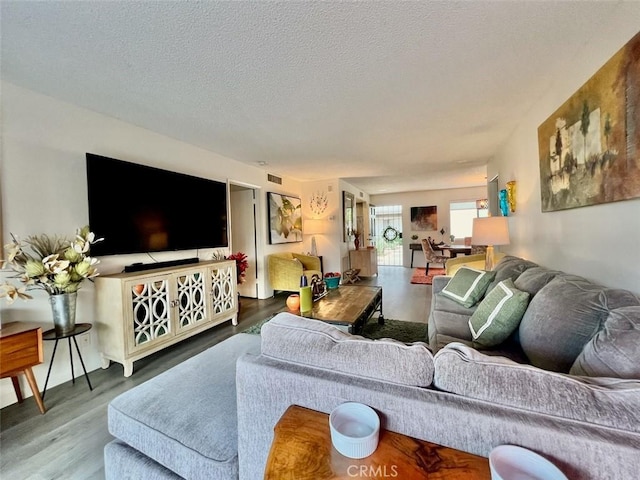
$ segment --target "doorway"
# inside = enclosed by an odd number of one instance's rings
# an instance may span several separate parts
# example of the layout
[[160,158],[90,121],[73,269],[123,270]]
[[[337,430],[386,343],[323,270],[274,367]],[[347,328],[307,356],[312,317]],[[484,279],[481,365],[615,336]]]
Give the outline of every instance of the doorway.
[[238,285],[238,292],[241,297],[258,298],[257,221],[257,191],[255,187],[229,182],[230,214],[230,247],[231,253],[243,252],[246,256],[249,267],[246,272],[244,283]]
[[402,205],[391,205],[389,206],[378,206],[374,207],[374,213],[373,229],[372,233],[377,252],[378,265],[384,265],[403,266],[402,227]]

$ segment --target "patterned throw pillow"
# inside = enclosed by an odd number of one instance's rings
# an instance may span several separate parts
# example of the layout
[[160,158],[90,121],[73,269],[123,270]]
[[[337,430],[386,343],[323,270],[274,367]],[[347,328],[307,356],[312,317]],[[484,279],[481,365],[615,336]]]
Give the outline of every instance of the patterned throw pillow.
[[441,292],[441,293],[467,308],[474,306],[483,296],[488,286],[494,279],[496,273],[474,269],[463,265],[455,274]]
[[507,339],[512,332],[517,328],[526,310],[530,294],[516,289],[512,280],[508,279],[499,283],[487,294],[468,321],[474,343],[486,347],[498,345]]

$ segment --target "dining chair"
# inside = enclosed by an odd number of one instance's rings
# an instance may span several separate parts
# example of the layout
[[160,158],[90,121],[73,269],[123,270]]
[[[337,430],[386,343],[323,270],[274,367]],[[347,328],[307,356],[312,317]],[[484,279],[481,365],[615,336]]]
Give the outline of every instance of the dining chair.
[[446,262],[449,258],[448,256],[440,255],[436,254],[432,247],[430,243],[426,238],[421,240],[422,245],[422,249],[425,257],[426,265],[425,270],[425,274],[428,275],[429,267],[429,263],[441,263],[444,267]]

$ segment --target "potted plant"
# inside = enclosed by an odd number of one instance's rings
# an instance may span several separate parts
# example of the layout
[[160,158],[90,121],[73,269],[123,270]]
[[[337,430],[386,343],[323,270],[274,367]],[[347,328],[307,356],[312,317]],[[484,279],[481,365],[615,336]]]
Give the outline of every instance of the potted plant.
[[71,332],[75,327],[75,316],[77,292],[85,279],[91,279],[98,275],[97,267],[98,259],[89,256],[90,246],[100,240],[86,227],[77,230],[73,240],[45,234],[33,235],[22,241],[12,234],[12,241],[5,246],[7,257],[3,266],[12,269],[23,286],[19,288],[7,281],[0,286],[0,298],[6,297],[8,303],[13,303],[17,298],[26,299],[33,298],[26,291],[34,289],[42,289],[48,293],[52,308],[54,324],[59,335]]
[[241,252],[236,253],[232,254],[227,257],[228,260],[235,260],[236,264],[237,278],[237,283],[240,284],[244,283],[246,280],[246,271],[249,266],[247,259],[247,255]]

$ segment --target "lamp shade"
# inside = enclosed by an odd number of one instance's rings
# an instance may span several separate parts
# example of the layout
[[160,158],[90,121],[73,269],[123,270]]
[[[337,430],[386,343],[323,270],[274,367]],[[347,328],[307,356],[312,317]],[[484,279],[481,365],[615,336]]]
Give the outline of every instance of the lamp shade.
[[509,234],[508,221],[506,217],[495,217],[473,218],[472,239],[472,243],[475,245],[507,245],[510,243]]
[[320,219],[305,219],[303,226],[303,230],[304,234],[314,235],[315,234],[322,234],[326,232],[326,228],[325,221]]

